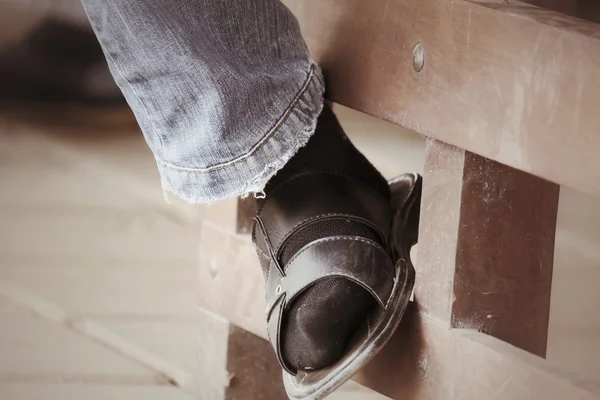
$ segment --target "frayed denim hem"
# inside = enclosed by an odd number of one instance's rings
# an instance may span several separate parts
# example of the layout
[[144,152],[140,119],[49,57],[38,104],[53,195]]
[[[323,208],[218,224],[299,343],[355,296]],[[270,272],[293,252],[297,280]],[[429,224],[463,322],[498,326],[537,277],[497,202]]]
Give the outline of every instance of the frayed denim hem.
[[295,154],[301,147],[305,146],[316,129],[317,121],[322,109],[325,86],[322,74],[318,66],[312,63],[306,80],[302,88],[273,129],[247,153],[231,161],[206,170],[180,168],[157,160],[164,193],[170,193],[190,203],[208,203],[232,197],[253,194],[260,196],[266,184]]

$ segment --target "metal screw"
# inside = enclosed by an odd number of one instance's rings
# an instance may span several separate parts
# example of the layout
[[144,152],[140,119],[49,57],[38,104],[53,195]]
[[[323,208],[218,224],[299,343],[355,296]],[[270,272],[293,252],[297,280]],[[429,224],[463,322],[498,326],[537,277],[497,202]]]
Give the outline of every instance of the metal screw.
[[416,43],[413,48],[412,57],[413,55],[413,66],[414,70],[418,73],[422,71],[424,66],[425,58],[425,50],[423,46],[419,43]]

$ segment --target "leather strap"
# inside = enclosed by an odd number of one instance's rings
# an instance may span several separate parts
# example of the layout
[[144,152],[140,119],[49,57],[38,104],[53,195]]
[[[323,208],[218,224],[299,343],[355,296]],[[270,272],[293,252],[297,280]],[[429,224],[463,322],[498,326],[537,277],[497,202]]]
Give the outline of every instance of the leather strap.
[[280,363],[289,373],[295,374],[292,368],[286,365],[282,357],[280,337],[282,319],[286,308],[294,300],[296,296],[319,280],[330,277],[342,277],[350,280],[358,284],[373,295],[381,307],[385,309],[394,286],[395,268],[389,256],[383,248],[373,241],[357,236],[338,236],[320,239],[309,244],[299,251],[290,261],[285,269],[285,276],[282,275],[274,262],[270,263],[266,287],[268,331],[270,340],[277,354]]
[[322,172],[299,175],[283,183],[270,193],[260,213],[260,217],[263,222],[266,235],[270,241],[276,257],[280,257],[280,252],[288,239],[302,228],[312,223],[329,218],[342,218],[359,222],[368,225],[380,236],[383,243],[387,243],[391,217],[389,201],[367,185],[348,177],[338,174]]

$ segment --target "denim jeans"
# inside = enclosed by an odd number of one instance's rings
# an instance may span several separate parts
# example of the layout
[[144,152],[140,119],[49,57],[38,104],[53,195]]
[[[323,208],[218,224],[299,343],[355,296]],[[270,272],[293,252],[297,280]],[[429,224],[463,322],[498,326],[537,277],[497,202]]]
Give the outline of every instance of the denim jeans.
[[295,18],[289,10],[278,0],[83,0],[85,9],[106,56],[111,72],[133,111],[156,160],[164,189],[192,203],[205,203],[233,196],[260,192],[266,183],[308,140],[314,131],[323,103],[324,84],[321,72],[311,59]]

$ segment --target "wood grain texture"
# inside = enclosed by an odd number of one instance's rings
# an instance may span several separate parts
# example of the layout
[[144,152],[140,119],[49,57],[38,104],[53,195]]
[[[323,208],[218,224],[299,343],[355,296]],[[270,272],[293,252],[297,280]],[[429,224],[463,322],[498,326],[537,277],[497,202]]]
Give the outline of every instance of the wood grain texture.
[[200,319],[202,323],[199,330],[197,349],[197,360],[198,369],[195,375],[193,391],[197,399],[216,400],[223,400],[225,396],[225,392],[228,379],[227,367],[229,334],[230,330],[230,324],[225,320],[209,313],[200,310]]
[[454,280],[460,219],[461,186],[465,157],[465,151],[457,148],[428,139],[426,146],[426,152],[419,232],[417,276],[415,292],[415,297],[419,303],[422,313],[446,326],[450,326],[452,314],[452,305],[454,297]]
[[270,344],[265,340],[245,330],[234,325],[230,325],[227,358],[227,370],[231,379],[225,393],[225,400],[268,400],[283,399],[287,397],[283,386],[282,373],[276,357]]
[[559,193],[558,185],[435,140],[428,140],[419,244],[419,267],[415,297],[422,313],[450,327],[476,329],[538,355],[546,356],[555,233]]
[[[600,399],[600,386],[596,382],[582,379],[578,376],[548,365],[543,359],[487,335],[468,330],[445,328],[430,319],[420,317],[414,307],[409,309],[405,318],[389,344],[354,380],[393,399],[414,400],[469,400],[494,399],[518,400],[539,399],[557,400],[572,399]],[[393,370],[393,379],[389,376]]]
[[[600,29],[597,25],[523,3],[502,1],[390,0],[285,0],[297,17],[312,54],[324,69],[328,84],[328,97],[332,100],[513,167],[600,197],[600,135],[596,134],[600,121],[597,105],[600,100]],[[422,72],[416,74],[412,65],[412,49],[418,42],[425,48],[425,64]]]
[[[511,400],[542,399],[600,399],[600,389],[597,384],[551,366],[544,360],[484,334],[462,329],[450,329],[433,319],[420,315],[414,303],[409,309],[399,328],[385,348],[356,378],[359,383],[391,398],[411,400],[478,400],[490,398]],[[219,279],[201,283],[201,301],[209,306],[211,311],[224,316],[245,329],[255,330],[261,337],[265,338],[263,310],[264,297],[262,292],[248,289],[256,286],[262,288],[263,282],[259,267],[243,248],[243,241],[229,241],[218,235],[221,231],[203,232],[205,238],[215,238],[207,245],[216,252],[227,254],[229,258],[218,258],[224,262],[230,259],[235,272],[221,275]],[[228,301],[220,301],[216,293],[226,293]],[[211,247],[216,243],[221,243],[221,248]],[[201,272],[201,276],[210,276],[208,272]],[[233,255],[240,256],[237,261]]]
[[475,328],[537,355],[545,356],[546,352],[552,282],[555,235],[559,195],[559,186],[529,174],[467,152],[465,156],[456,261],[456,274],[454,278],[454,301],[452,309],[452,327]]
[[199,250],[199,260],[198,279],[199,295],[198,300],[199,306],[228,320],[261,337],[266,337],[266,324],[265,311],[266,303],[264,293],[264,280],[259,262],[249,237],[234,234],[234,229],[230,233],[219,227],[205,222],[202,226],[201,239]]
[[584,3],[586,1],[578,0],[524,0],[524,2],[543,8],[572,16],[579,17],[584,17],[580,14],[580,10],[581,6],[580,3]]

